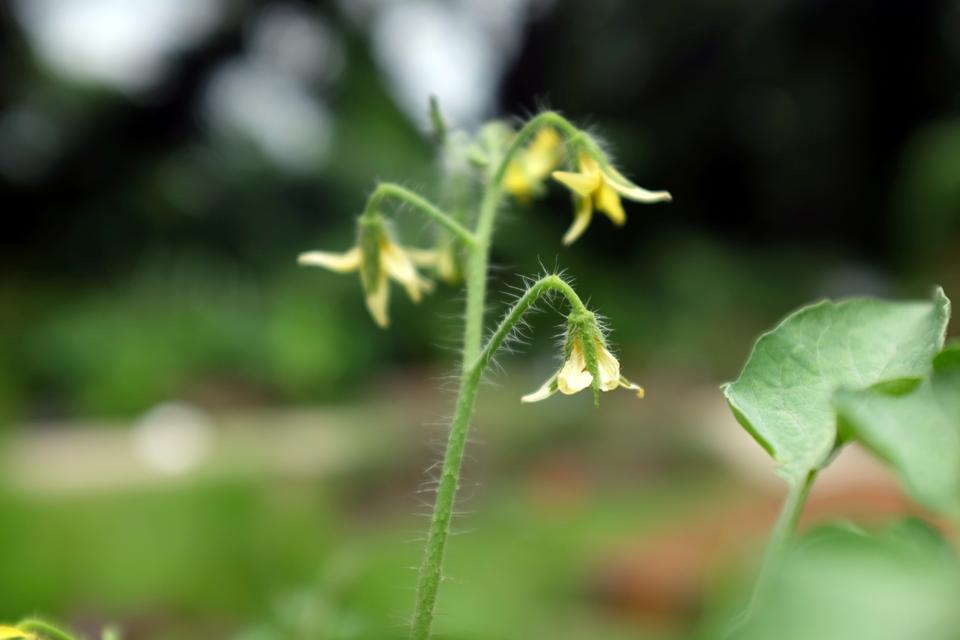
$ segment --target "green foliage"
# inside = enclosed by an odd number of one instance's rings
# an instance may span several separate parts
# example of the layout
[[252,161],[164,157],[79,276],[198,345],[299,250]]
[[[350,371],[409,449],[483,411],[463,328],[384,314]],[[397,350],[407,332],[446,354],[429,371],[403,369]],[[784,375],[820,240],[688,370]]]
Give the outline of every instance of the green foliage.
[[839,444],[832,397],[839,388],[866,388],[891,379],[921,376],[929,372],[931,359],[942,347],[949,314],[949,301],[939,288],[931,302],[891,302],[872,299],[855,299],[837,303],[825,301],[798,310],[758,340],[739,378],[723,388],[726,399],[741,425],[782,465],[779,472],[795,485],[826,464]]
[[906,393],[891,393],[889,388],[877,388],[862,390],[840,390],[835,399],[837,409],[846,429],[897,470],[905,485],[916,499],[933,508],[960,516],[960,347],[955,346],[940,353],[934,361],[934,372]]
[[960,629],[960,565],[953,549],[934,531],[919,521],[911,519],[896,524],[872,535],[849,525],[834,525],[811,532],[789,551],[776,578],[772,581],[764,606],[750,622],[731,634],[709,633],[708,637],[724,636],[733,640],[757,640],[775,638],[782,640],[848,640],[852,638],[869,638],[873,640],[901,640],[908,638],[931,640],[957,639]]

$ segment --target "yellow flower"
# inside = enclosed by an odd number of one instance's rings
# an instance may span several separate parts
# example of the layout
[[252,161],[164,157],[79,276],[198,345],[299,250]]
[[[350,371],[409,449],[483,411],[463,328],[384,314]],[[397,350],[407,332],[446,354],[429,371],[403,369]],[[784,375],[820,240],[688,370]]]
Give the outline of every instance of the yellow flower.
[[0,640],[38,640],[35,635],[19,629],[15,627],[0,625]]
[[554,171],[552,177],[566,186],[575,194],[576,206],[574,222],[564,236],[563,241],[565,245],[572,244],[586,229],[592,218],[594,207],[604,213],[617,225],[625,224],[626,217],[621,201],[621,196],[634,201],[646,203],[667,202],[672,200],[670,193],[665,191],[649,191],[635,185],[611,166],[602,166],[590,155],[582,151],[578,157],[578,172]]
[[432,289],[432,284],[418,273],[409,251],[392,241],[381,218],[375,216],[360,218],[358,245],[343,253],[316,251],[305,252],[298,257],[298,264],[323,267],[339,273],[349,273],[359,271],[365,295],[366,305],[375,322],[383,329],[389,326],[388,306],[389,300],[389,288],[388,277],[401,284],[415,303],[420,301],[422,294]]
[[[522,397],[520,402],[529,403],[543,400],[553,395],[558,391],[566,395],[571,395],[588,388],[593,385],[593,375],[590,371],[584,349],[582,333],[579,333],[572,339],[568,355],[562,367],[536,391]],[[605,392],[621,387],[636,391],[636,395],[640,398],[645,397],[643,388],[629,381],[620,374],[620,364],[598,335],[592,335],[586,339],[592,339],[595,351],[600,390]]]
[[544,181],[561,159],[563,143],[561,136],[552,127],[543,127],[538,131],[530,145],[517,153],[508,166],[504,179],[504,188],[522,202],[527,202],[542,191]]
[[408,249],[407,252],[414,264],[420,267],[431,268],[437,276],[445,282],[451,285],[459,284],[464,279],[458,253],[459,244],[455,238],[443,238],[434,249]]

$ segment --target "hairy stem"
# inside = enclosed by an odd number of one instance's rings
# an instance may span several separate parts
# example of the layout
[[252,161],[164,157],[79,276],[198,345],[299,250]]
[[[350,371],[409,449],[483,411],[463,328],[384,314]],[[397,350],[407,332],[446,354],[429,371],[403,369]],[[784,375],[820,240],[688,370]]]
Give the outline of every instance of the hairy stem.
[[510,161],[536,131],[545,126],[555,126],[567,139],[580,135],[577,129],[558,114],[547,112],[533,118],[519,131],[489,177],[481,203],[475,231],[468,234],[470,239],[466,281],[466,306],[461,378],[454,416],[451,424],[426,545],[418,576],[416,602],[411,634],[412,640],[429,640],[439,586],[442,576],[442,563],[458,486],[462,461],[478,386],[485,366],[524,312],[543,292],[552,289],[563,291],[570,300],[582,304],[566,283],[556,276],[547,276],[531,288],[539,286],[534,296],[528,291],[506,317],[481,354],[481,349],[489,254],[497,210],[503,194],[502,184]]
[[586,307],[570,285],[557,275],[547,275],[533,283],[507,313],[476,359],[464,370],[444,461],[438,485],[435,506],[419,576],[416,609],[411,637],[415,640],[425,640],[429,637],[437,594],[442,575],[443,556],[459,482],[459,474],[465,447],[469,424],[478,387],[484,371],[497,351],[526,313],[542,295],[552,291],[560,292],[575,311],[586,311]]
[[448,230],[470,247],[475,247],[477,243],[475,235],[452,217],[418,194],[394,183],[380,183],[369,197],[363,215],[373,215],[385,199],[392,198],[405,202],[421,213]]
[[463,352],[463,366],[465,370],[478,356],[481,344],[490,243],[492,237],[497,208],[502,197],[503,180],[510,163],[516,154],[535,133],[545,126],[555,127],[567,140],[582,135],[574,125],[555,112],[544,112],[529,120],[514,137],[510,145],[491,174],[482,199],[475,234],[477,243],[469,257],[467,279],[466,319]]

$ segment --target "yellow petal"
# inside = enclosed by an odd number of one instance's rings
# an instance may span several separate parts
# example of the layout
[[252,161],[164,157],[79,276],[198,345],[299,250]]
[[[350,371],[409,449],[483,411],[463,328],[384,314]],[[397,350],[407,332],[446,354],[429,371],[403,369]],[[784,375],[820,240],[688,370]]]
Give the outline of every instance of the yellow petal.
[[522,201],[529,200],[532,190],[532,186],[523,168],[518,161],[509,163],[503,184],[508,193],[513,195]]
[[596,207],[603,212],[618,226],[625,223],[626,217],[620,198],[615,190],[605,182],[599,188],[596,193]]
[[0,640],[32,640],[34,636],[24,631],[22,631],[14,627],[0,625]]
[[386,273],[402,285],[407,291],[411,299],[415,302],[419,302],[423,293],[431,289],[431,284],[418,274],[412,260],[405,250],[390,242],[385,242],[381,244],[380,256],[382,265]]
[[604,171],[604,175],[610,184],[621,196],[634,201],[645,203],[668,202],[672,201],[672,195],[666,191],[650,191],[642,188],[634,184],[613,167],[609,167]]
[[385,329],[389,326],[388,308],[389,300],[389,286],[385,272],[381,271],[375,286],[371,292],[369,290],[365,298],[366,305],[372,317],[378,326]]
[[572,191],[582,197],[588,197],[598,188],[600,182],[600,178],[599,174],[587,174],[575,172],[559,171],[555,171],[551,173],[553,178],[567,187]]
[[557,383],[559,391],[567,396],[578,392],[590,386],[593,380],[593,376],[586,369],[586,364],[584,356],[581,349],[575,345],[571,352],[570,356],[564,364],[557,376]]
[[527,178],[535,184],[541,182],[560,161],[562,140],[558,133],[552,128],[546,127],[539,130],[533,142],[523,156],[522,164]]
[[600,388],[604,391],[610,391],[617,388],[620,384],[620,366],[618,361],[605,346],[597,344],[597,365],[600,382]]
[[577,206],[573,223],[564,236],[562,240],[564,245],[570,245],[582,235],[591,222],[592,216],[592,201],[590,197],[578,198]]
[[627,389],[636,391],[636,396],[642,400],[645,396],[645,390],[641,386],[634,383],[621,376],[619,382],[619,386]]
[[551,127],[544,127],[539,130],[530,146],[530,152],[537,155],[556,154],[560,147],[562,140],[557,131]]
[[535,391],[522,397],[521,400],[522,403],[531,403],[541,401],[550,397],[558,391],[557,380],[557,376],[555,375]]
[[359,247],[354,247],[344,253],[335,253],[319,251],[312,251],[303,253],[298,256],[298,264],[308,266],[317,266],[329,269],[336,272],[343,273],[347,273],[355,271],[360,268],[361,260],[361,252]]

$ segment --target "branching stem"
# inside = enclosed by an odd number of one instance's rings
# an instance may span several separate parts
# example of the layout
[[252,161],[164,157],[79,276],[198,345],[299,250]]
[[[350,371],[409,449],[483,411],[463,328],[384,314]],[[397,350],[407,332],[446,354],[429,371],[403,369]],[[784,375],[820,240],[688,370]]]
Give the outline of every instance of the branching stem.
[[[466,284],[466,307],[461,379],[454,415],[451,425],[428,536],[418,577],[416,602],[411,634],[412,640],[429,640],[439,586],[442,576],[442,563],[458,486],[461,466],[476,395],[483,372],[493,355],[533,303],[547,291],[560,291],[575,309],[584,309],[583,304],[569,285],[556,275],[545,276],[532,285],[506,315],[485,346],[481,350],[489,254],[496,215],[503,193],[503,180],[509,165],[515,155],[538,130],[546,126],[553,126],[569,141],[582,135],[569,121],[554,112],[545,112],[528,121],[516,135],[488,178],[481,203],[475,232],[459,233],[460,225],[443,224],[459,236],[469,238]],[[397,187],[393,184],[390,193],[395,196]],[[416,206],[415,202],[405,196],[405,200]]]

